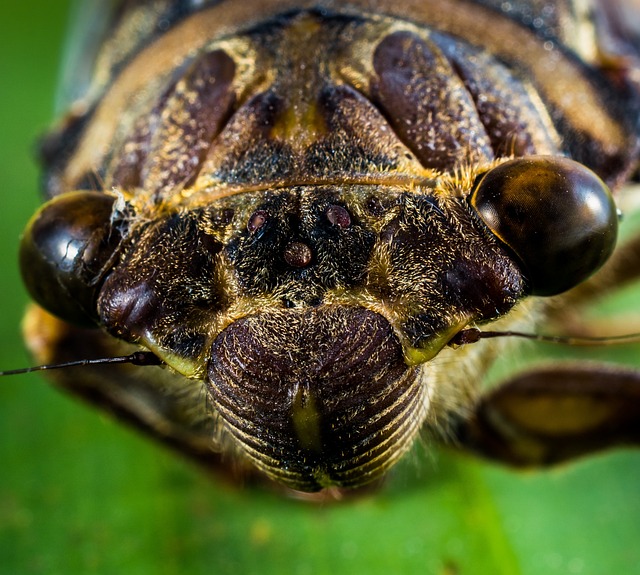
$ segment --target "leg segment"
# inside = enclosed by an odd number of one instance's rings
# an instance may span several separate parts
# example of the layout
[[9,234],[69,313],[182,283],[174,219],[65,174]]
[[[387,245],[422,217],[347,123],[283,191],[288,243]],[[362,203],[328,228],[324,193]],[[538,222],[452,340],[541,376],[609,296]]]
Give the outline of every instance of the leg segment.
[[640,446],[640,373],[599,365],[571,365],[564,367],[548,368],[526,373],[493,390],[480,400],[470,418],[457,425],[457,440],[460,446],[489,458],[516,466],[547,466],[611,447]]

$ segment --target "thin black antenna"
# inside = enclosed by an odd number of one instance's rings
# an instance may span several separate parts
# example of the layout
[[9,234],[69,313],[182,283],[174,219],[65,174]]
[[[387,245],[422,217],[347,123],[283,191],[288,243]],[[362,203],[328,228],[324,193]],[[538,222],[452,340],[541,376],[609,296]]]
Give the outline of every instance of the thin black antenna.
[[489,339],[501,337],[515,337],[550,343],[555,343],[574,346],[602,346],[627,344],[640,342],[640,333],[636,333],[617,336],[595,337],[556,336],[533,334],[515,331],[482,331],[476,328],[470,328],[461,331],[450,340],[447,345],[454,347],[474,343],[483,339]]
[[122,356],[106,358],[88,359],[73,361],[57,364],[44,365],[12,370],[0,371],[0,376],[4,376],[25,374],[34,372],[83,366],[94,365],[117,364],[129,364],[139,366],[144,366],[161,365],[165,363],[151,352],[138,351],[126,356]]

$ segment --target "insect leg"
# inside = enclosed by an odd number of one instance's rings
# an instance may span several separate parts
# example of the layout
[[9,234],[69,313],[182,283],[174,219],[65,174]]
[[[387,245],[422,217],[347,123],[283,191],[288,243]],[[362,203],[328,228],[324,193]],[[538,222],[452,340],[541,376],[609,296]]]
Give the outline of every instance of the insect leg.
[[[229,464],[216,449],[216,422],[207,404],[204,391],[198,381],[186,380],[167,369],[156,366],[99,365],[58,370],[50,376],[59,387],[95,406],[102,408],[116,418],[177,451],[184,456],[209,470],[228,471],[235,480],[237,473],[246,479],[244,469],[230,469]],[[136,351],[135,347],[110,337],[100,330],[75,327],[56,318],[32,304],[24,321],[25,335],[36,361],[44,363],[61,363],[79,358],[112,357]]]
[[518,467],[551,465],[611,447],[640,445],[640,373],[602,365],[569,364],[565,366],[536,370],[520,375],[482,397],[469,418],[459,423],[456,429],[456,439],[460,446],[483,456]]

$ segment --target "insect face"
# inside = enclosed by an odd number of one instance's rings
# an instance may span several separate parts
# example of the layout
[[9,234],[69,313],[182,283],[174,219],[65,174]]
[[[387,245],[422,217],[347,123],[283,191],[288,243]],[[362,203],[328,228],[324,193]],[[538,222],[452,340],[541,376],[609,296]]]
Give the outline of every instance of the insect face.
[[[593,129],[564,100],[525,51],[504,60],[507,43],[496,45],[430,13],[409,16],[384,3],[383,9],[325,6],[318,10],[297,2],[261,8],[258,20],[240,18],[224,1],[188,15],[161,37],[142,38],[122,47],[122,62],[108,42],[96,77],[111,81],[93,92],[85,112],[53,137],[47,175],[49,200],[31,221],[22,243],[21,262],[26,283],[39,306],[30,312],[31,338],[45,339],[49,358],[61,359],[63,344],[83,339],[95,356],[142,348],[158,357],[166,366],[133,369],[118,379],[87,371],[81,380],[61,374],[60,383],[81,395],[92,396],[154,436],[211,465],[220,463],[212,450],[236,455],[288,487],[309,492],[328,487],[358,487],[380,478],[425,431],[432,437],[453,436],[486,453],[495,433],[512,434],[512,430],[476,428],[475,409],[484,409],[477,380],[468,373],[487,368],[498,349],[479,355],[465,348],[453,351],[446,346],[463,329],[495,323],[503,327],[530,326],[547,312],[542,297],[566,292],[595,273],[611,255],[616,242],[618,214],[608,186],[616,184],[635,162],[636,126],[631,117],[638,96],[629,85],[616,92],[604,79],[594,82],[562,52],[536,53],[577,79],[571,93],[583,93],[587,108],[610,92],[617,98],[604,133]],[[535,47],[538,38],[518,22],[501,16],[503,24]],[[478,3],[472,12],[486,21],[497,12]],[[85,191],[92,179],[101,181],[100,191]],[[154,57],[176,48],[173,58]]]

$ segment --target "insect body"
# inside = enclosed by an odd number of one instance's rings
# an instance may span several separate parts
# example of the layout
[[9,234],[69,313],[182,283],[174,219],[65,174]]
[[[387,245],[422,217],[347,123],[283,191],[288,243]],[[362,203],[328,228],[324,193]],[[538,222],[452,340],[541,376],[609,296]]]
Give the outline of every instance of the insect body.
[[[49,199],[30,222],[22,244],[21,261],[25,281],[36,301],[27,318],[27,337],[40,360],[51,363],[78,357],[108,357],[142,349],[152,352],[165,366],[95,368],[59,374],[57,383],[116,414],[209,467],[235,456],[293,489],[313,491],[332,486],[357,487],[377,479],[405,453],[422,432],[433,438],[452,437],[462,445],[513,464],[540,464],[565,459],[605,446],[638,441],[639,382],[634,374],[608,372],[608,382],[587,384],[594,372],[577,368],[528,374],[483,397],[477,381],[500,349],[495,345],[447,346],[478,326],[532,331],[551,312],[546,297],[568,292],[598,270],[614,251],[618,214],[609,188],[618,189],[637,161],[639,95],[632,78],[633,36],[624,39],[612,12],[595,2],[588,20],[569,2],[512,2],[507,13],[495,2],[278,2],[123,2],[99,54],[91,88],[45,145],[46,193]],[[572,31],[595,34],[590,21],[619,54],[605,63],[572,40]],[[616,281],[615,262],[589,282],[602,288]]]

